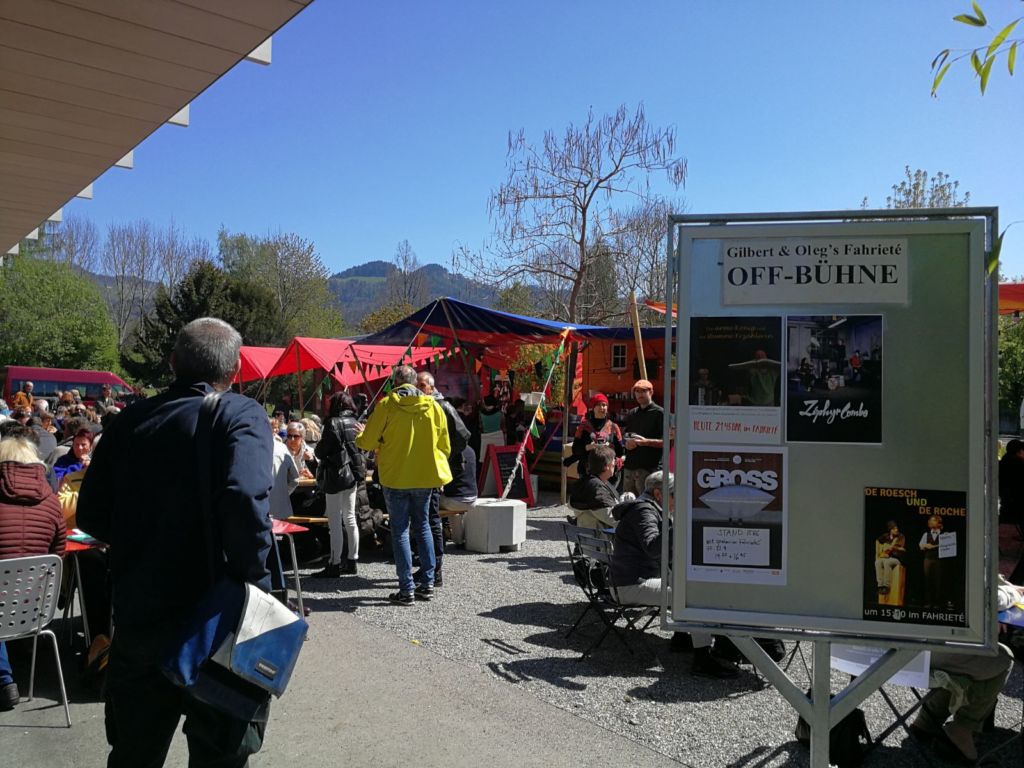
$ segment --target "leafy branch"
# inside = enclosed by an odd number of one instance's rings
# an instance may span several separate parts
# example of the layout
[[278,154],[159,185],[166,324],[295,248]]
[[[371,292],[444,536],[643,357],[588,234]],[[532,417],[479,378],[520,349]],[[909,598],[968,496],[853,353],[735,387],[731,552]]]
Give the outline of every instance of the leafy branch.
[[956,15],[953,20],[972,27],[989,29],[995,34],[988,45],[970,49],[944,49],[932,60],[931,69],[935,74],[930,94],[935,97],[941,83],[952,64],[968,59],[978,79],[981,93],[985,93],[993,65],[1000,55],[1005,54],[1007,67],[1010,76],[1014,75],[1015,65],[1018,46],[1024,39],[1010,37],[1024,16],[1014,19],[997,32],[990,25],[981,7],[976,0],[972,4],[973,14],[967,13]]

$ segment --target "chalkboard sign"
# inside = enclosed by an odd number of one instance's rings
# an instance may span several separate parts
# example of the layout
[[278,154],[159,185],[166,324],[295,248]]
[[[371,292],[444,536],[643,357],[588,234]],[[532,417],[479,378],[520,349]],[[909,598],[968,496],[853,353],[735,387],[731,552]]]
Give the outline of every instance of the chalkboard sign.
[[[516,465],[516,461],[519,454],[519,446],[508,446],[502,447],[490,445],[487,449],[479,480],[479,487],[481,491],[488,486],[488,479],[494,481],[497,489],[496,496],[500,497]],[[517,471],[507,498],[523,500],[531,507],[535,504],[526,462],[520,461],[520,465]]]

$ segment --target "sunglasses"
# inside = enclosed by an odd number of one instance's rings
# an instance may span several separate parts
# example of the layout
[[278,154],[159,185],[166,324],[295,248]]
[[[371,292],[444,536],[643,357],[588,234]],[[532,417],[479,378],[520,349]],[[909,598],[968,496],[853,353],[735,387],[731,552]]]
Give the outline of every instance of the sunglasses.
[[287,439],[300,438],[304,437],[303,436],[299,434],[288,434]]

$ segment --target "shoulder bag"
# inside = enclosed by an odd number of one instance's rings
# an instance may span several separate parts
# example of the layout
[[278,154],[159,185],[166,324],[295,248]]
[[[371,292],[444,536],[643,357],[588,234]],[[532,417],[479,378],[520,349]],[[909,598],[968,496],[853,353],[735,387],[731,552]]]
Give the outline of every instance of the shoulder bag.
[[211,433],[220,392],[205,395],[198,419],[196,434],[196,450],[202,523],[206,541],[212,586],[200,601],[167,651],[161,665],[161,672],[189,695],[230,716],[243,721],[265,720],[270,695],[280,697],[288,684],[308,629],[306,622],[273,597],[252,584],[240,582],[225,575],[218,577],[223,551],[214,532],[210,470],[212,455]]

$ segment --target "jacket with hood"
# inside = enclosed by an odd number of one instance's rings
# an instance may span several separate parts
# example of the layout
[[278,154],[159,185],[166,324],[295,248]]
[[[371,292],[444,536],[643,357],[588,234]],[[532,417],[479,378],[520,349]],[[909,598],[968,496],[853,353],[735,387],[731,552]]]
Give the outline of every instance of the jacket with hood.
[[451,449],[449,455],[449,466],[454,478],[459,476],[463,470],[463,452],[468,445],[471,437],[470,431],[465,425],[460,415],[453,405],[443,397],[440,392],[435,391],[432,396],[445,413]]
[[49,554],[63,554],[65,549],[66,526],[59,502],[46,479],[44,465],[7,461],[0,463],[0,559]]
[[637,584],[649,579],[661,578],[662,524],[662,509],[655,499],[645,493],[633,501],[621,503],[612,509],[612,516],[619,521],[615,531],[611,569],[612,577],[616,586],[627,586]]
[[423,394],[412,385],[402,385],[377,404],[356,442],[359,448],[369,451],[379,450],[378,467],[381,485],[394,489],[441,488],[453,479],[447,460],[451,450],[445,413],[434,398]]

